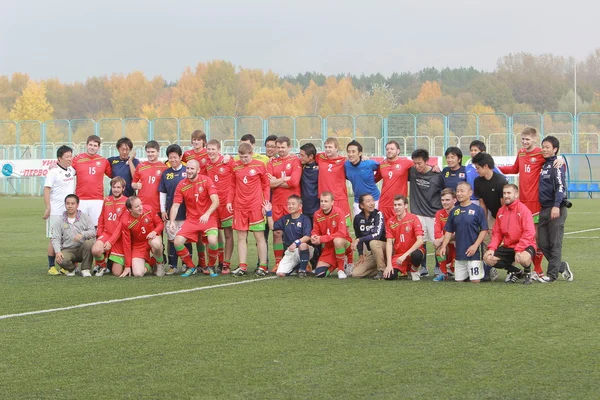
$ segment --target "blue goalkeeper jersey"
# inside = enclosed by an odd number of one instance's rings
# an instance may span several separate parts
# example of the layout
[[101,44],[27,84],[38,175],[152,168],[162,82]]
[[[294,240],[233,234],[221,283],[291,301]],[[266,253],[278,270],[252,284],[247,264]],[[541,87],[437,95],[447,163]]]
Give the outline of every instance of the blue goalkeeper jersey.
[[353,164],[349,161],[345,161],[345,169],[346,177],[351,183],[354,194],[354,202],[358,204],[359,197],[363,194],[368,194],[372,195],[375,201],[378,201],[380,197],[380,191],[375,182],[375,177],[374,173],[378,170],[379,164],[373,160],[361,160],[358,164]]

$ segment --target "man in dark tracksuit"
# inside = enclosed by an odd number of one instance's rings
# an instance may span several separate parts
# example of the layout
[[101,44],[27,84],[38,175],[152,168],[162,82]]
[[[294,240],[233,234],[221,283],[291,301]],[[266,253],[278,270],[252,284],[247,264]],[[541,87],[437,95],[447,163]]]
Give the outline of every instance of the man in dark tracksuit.
[[556,160],[560,145],[558,139],[552,136],[546,136],[542,142],[542,153],[545,159],[541,172],[539,184],[539,201],[541,205],[541,210],[539,215],[538,236],[538,246],[548,261],[548,267],[546,275],[542,278],[544,282],[554,282],[558,277],[558,273],[562,273],[563,277],[568,281],[573,281],[573,275],[567,262],[562,261],[562,246],[565,222],[567,217],[567,207],[565,207],[565,189],[564,184],[565,166],[558,168],[553,166],[554,161]]
[[[303,214],[307,216],[313,222],[314,213],[320,209],[320,200],[318,192],[318,178],[319,168],[315,160],[317,152],[315,146],[311,143],[306,143],[300,147],[300,152],[299,157],[302,165],[301,188],[301,195],[303,207]],[[314,269],[320,255],[321,246],[314,246],[314,253],[310,262]]]

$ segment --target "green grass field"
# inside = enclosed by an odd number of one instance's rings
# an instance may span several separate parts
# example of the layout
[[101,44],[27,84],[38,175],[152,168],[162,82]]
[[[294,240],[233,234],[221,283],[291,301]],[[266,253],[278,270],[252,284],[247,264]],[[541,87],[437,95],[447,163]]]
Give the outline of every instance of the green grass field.
[[[178,276],[118,279],[111,276],[90,279],[46,276],[46,240],[44,236],[43,203],[39,198],[4,198],[0,198],[0,265],[2,269],[0,316],[74,305],[244,281],[249,283],[62,311],[0,319],[0,398],[38,399],[135,398],[284,398],[453,398],[460,399],[507,398],[597,398],[600,374],[596,363],[600,352],[598,307],[600,303],[600,282],[594,274],[598,263],[594,249],[599,242],[600,229],[568,235],[565,239],[564,258],[570,262],[576,280],[571,283],[561,280],[552,284],[510,285],[500,281],[478,285],[449,282],[433,283],[430,276],[420,282],[322,279],[269,279],[193,276],[187,280]],[[576,200],[567,221],[567,233],[600,228],[599,200]]]

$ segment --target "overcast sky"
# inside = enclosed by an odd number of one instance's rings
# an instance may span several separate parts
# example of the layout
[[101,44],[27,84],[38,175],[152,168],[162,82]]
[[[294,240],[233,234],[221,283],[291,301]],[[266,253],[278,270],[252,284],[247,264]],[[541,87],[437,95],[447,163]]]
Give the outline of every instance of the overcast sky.
[[141,70],[150,78],[159,74],[169,81],[177,80],[184,68],[215,59],[223,59],[242,67],[272,70],[281,75],[310,71],[332,74],[342,73],[365,74],[380,72],[387,76],[394,72],[417,71],[425,67],[469,67],[492,71],[499,57],[516,52],[549,53],[583,59],[600,44],[599,2],[575,0],[557,3],[538,0],[473,1],[424,0],[416,1],[378,0],[355,1],[277,0],[177,0],[167,1],[145,0],[0,0],[0,76],[24,71],[35,79],[58,78],[64,82],[83,81],[88,77]]

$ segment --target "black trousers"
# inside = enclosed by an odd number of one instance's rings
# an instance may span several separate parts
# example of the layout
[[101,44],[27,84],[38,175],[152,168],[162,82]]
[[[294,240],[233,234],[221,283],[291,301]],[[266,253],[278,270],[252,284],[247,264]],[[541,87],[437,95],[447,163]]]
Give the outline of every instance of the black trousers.
[[567,208],[560,206],[560,217],[553,219],[550,218],[551,212],[551,207],[541,209],[539,217],[538,232],[538,246],[548,261],[547,275],[555,280],[558,276],[558,273],[564,271],[565,267],[562,257],[562,246],[564,234],[564,227],[567,216]]

